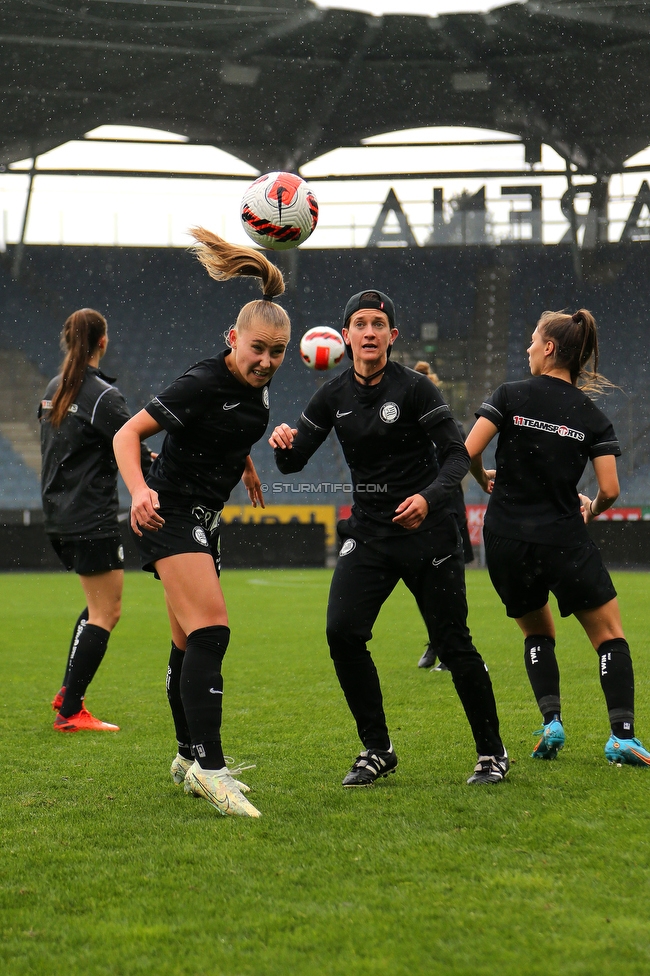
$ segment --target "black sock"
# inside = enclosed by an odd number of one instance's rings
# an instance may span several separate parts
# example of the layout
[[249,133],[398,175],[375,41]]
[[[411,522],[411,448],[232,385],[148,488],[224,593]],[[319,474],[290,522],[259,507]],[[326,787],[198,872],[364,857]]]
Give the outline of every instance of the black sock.
[[603,642],[598,648],[601,687],[605,696],[612,731],[618,738],[634,738],[634,672],[629,647],[625,639],[621,638]]
[[554,719],[561,720],[560,679],[559,669],[555,654],[555,638],[543,635],[532,635],[525,638],[524,645],[524,655],[527,674],[540,711],[543,717],[543,723],[547,724]]
[[178,753],[188,760],[192,758],[191,743],[191,738],[180,694],[180,682],[182,665],[186,653],[180,649],[172,642],[166,680],[166,691],[174,723],[178,745]]
[[73,652],[69,669],[64,700],[60,710],[60,715],[66,719],[80,711],[86,690],[93,678],[101,663],[105,653],[110,635],[109,631],[98,626],[86,623],[79,635],[76,648]]
[[65,673],[62,682],[62,687],[67,687],[71,663],[73,657],[77,646],[79,637],[85,626],[88,620],[88,609],[86,606],[81,613],[74,626],[67,660]]
[[222,711],[223,685],[221,666],[230,638],[230,629],[224,626],[213,626],[197,629],[188,635],[186,650],[182,664],[180,682],[180,694],[184,711],[191,736],[192,751],[200,766],[207,769],[220,769],[225,765],[220,734]]

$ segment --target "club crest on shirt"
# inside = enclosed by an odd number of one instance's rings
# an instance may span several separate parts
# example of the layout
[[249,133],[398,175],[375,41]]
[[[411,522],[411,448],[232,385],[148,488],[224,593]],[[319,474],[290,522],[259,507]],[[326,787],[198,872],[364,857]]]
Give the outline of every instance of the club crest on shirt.
[[265,408],[269,409],[270,405],[270,401],[268,387],[264,387],[262,393],[262,401]]
[[356,540],[349,538],[345,540],[340,550],[339,556],[344,556],[348,554],[353,551],[356,547]]
[[398,419],[400,412],[398,405],[393,402],[385,402],[379,410],[381,420],[387,423],[393,423]]
[[205,547],[209,546],[208,538],[204,528],[201,526],[195,526],[192,530],[192,535],[196,542]]

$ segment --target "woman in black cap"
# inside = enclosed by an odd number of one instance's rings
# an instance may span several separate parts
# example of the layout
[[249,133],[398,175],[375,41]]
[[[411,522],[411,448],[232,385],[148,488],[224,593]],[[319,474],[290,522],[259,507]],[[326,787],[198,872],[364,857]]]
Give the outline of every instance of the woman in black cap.
[[[284,292],[283,274],[258,251],[232,245],[200,227],[194,230],[196,255],[216,281],[251,275],[261,280],[263,297],[244,305],[228,335],[228,349],[193,366],[156,397],[116,434],[115,455],[132,498],[131,527],[140,551],[143,568],[162,580],[171,628],[172,644],[167,677],[168,697],[176,729],[178,753],[171,766],[172,778],[188,792],[204,797],[224,815],[261,816],[243,794],[249,790],[227,769],[221,742],[223,681],[221,667],[230,637],[226,607],[219,580],[220,560],[219,531],[220,511],[242,476],[253,504],[263,503],[260,485],[249,457],[250,447],[264,435],[269,419],[269,382],[283,360],[291,332],[288,314],[272,300]],[[167,433],[161,451],[145,480],[139,464],[140,440],[164,429]]]
[[377,671],[367,648],[379,610],[401,578],[412,592],[429,630],[439,638],[439,657],[449,668],[477,744],[478,762],[469,783],[497,783],[504,779],[510,765],[499,732],[499,724],[490,678],[467,628],[463,553],[451,497],[470,463],[449,408],[435,386],[426,377],[388,359],[397,334],[393,303],[384,293],[372,289],[353,295],[345,309],[343,335],[353,366],[324,385],[311,400],[294,429],[285,424],[276,427],[270,439],[279,469],[285,474],[301,470],[334,427],[352,475],[354,504],[350,518],[338,524],[342,543],[330,590],[327,621],[327,638],[338,679],[354,717],[363,749],[342,782],[345,787],[366,786],[397,768],[397,758],[388,732]]

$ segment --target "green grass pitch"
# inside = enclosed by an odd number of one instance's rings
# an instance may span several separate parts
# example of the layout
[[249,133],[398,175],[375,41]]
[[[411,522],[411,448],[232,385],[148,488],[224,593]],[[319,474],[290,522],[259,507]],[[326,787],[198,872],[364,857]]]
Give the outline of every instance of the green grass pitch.
[[[508,781],[494,788],[465,786],[475,761],[470,734],[448,675],[417,670],[425,634],[409,592],[399,587],[382,610],[371,646],[383,683],[387,716],[400,762],[397,774],[367,790],[344,792],[339,782],[359,750],[356,735],[329,660],[323,631],[329,571],[227,571],[223,577],[233,635],[225,664],[225,752],[257,765],[247,776],[263,818],[258,821],[223,818],[204,801],[188,797],[168,777],[175,744],[163,686],[169,647],[161,586],[145,574],[127,574],[123,616],[87,702],[94,713],[123,727],[119,734],[54,734],[49,702],[58,687],[73,621],[82,604],[78,580],[66,575],[2,575],[0,856],[1,970],[9,976],[65,974],[91,976],[411,976],[638,976],[650,973],[650,770],[609,766],[602,755],[608,729],[595,655],[574,620],[559,623],[558,651],[562,672],[567,745],[555,763],[529,759],[539,718],[525,676],[521,640],[514,622],[508,621],[483,571],[467,573],[473,637],[490,666],[506,743],[514,761]],[[616,581],[636,668],[638,735],[650,742],[649,575],[617,574]]]

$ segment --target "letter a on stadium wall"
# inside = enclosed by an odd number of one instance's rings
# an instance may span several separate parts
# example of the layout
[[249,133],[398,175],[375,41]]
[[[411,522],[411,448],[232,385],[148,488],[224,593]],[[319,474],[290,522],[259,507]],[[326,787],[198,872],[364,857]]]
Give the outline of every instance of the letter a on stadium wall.
[[650,215],[650,187],[645,179],[642,183],[635,201],[629,215],[620,239],[620,242],[650,239],[650,232],[647,225],[639,225],[639,221],[644,207]]
[[[367,247],[395,246],[418,247],[417,242],[395,193],[391,187],[369,238]],[[399,225],[399,231],[386,231],[385,226],[390,214],[394,214]]]

